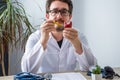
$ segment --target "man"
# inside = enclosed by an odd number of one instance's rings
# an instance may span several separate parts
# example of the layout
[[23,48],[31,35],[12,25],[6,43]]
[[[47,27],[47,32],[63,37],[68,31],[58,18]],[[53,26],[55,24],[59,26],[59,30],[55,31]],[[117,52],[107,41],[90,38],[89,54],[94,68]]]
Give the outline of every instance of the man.
[[51,72],[70,71],[71,71],[75,70],[77,62],[79,65],[79,69],[83,71],[87,71],[88,70],[90,66],[92,66],[96,64],[96,60],[94,56],[92,54],[89,47],[88,48],[88,44],[84,36],[77,31],[77,30],[72,27],[73,28],[64,28],[64,30],[62,30],[56,29],[59,27],[55,24],[55,21],[60,24],[62,24],[70,21],[72,17],[72,13],[73,5],[71,0],[47,0],[46,5],[46,21],[40,26],[40,30],[38,30],[32,34],[30,36],[27,42],[25,52],[23,56],[21,65],[22,69],[22,71],[32,72],[32,73]]

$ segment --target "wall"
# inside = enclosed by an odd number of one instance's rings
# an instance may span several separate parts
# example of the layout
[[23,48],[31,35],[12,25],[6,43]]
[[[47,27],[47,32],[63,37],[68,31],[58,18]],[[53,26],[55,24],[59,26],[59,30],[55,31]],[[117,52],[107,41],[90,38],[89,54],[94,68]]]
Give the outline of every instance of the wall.
[[[19,0],[19,2],[20,2],[24,5],[26,12],[28,15],[28,17],[32,24],[36,29],[38,29],[38,25],[39,27],[42,21],[43,22],[45,18],[45,14],[44,16],[45,12],[45,1],[47,0]],[[30,6],[29,7],[29,5],[30,5]]]
[[103,67],[107,65],[115,67],[120,67],[119,56],[120,58],[120,34],[120,15],[120,0],[74,0],[72,1],[76,4],[74,6],[76,7],[75,12],[76,12],[73,20],[77,25],[81,31],[85,34],[88,40],[90,46],[92,50],[94,55],[95,55],[98,60],[98,63]]

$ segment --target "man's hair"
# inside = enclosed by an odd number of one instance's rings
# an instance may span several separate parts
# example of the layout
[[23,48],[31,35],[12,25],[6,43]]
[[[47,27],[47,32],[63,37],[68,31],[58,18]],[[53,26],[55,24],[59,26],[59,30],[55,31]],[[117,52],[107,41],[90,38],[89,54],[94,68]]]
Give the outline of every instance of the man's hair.
[[73,8],[73,4],[71,0],[47,0],[46,3],[46,12],[47,14],[50,9],[50,6],[53,1],[60,1],[68,4],[69,9],[70,13],[71,14],[72,14]]

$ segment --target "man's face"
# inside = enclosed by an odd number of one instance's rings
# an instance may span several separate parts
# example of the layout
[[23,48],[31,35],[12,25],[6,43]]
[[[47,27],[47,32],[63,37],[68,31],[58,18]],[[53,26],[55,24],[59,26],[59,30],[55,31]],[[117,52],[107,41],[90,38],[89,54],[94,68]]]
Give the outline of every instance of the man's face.
[[65,22],[69,21],[71,18],[71,14],[70,16],[68,4],[65,3],[60,1],[55,1],[53,2],[52,2],[50,6],[50,10],[48,14],[46,14],[46,18],[52,20],[54,20],[62,24]]

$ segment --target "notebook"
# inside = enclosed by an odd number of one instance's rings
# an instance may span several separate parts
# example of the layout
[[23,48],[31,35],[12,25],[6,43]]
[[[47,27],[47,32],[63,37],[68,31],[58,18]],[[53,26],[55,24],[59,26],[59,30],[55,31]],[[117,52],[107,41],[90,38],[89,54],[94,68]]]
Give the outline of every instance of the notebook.
[[71,72],[69,73],[62,73],[52,74],[52,80],[87,80],[81,73]]

